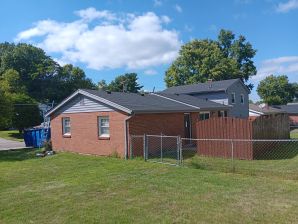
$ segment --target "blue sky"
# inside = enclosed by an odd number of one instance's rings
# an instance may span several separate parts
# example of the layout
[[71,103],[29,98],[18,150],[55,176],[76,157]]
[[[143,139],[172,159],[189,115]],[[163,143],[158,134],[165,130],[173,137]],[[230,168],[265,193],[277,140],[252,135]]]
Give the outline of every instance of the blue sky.
[[[83,68],[88,76],[97,83],[100,79],[112,80],[115,76],[128,72],[138,72],[140,84],[144,85],[144,89],[150,91],[155,87],[157,91],[165,88],[164,73],[176,56],[181,45],[195,38],[208,38],[215,39],[220,28],[232,30],[236,35],[243,34],[257,51],[254,61],[258,69],[258,75],[251,80],[256,86],[260,80],[272,73],[277,75],[284,74],[288,75],[291,81],[297,81],[298,67],[298,0],[233,0],[219,1],[213,0],[199,1],[149,0],[145,1],[105,0],[74,0],[70,1],[54,0],[33,1],[1,0],[0,17],[0,41],[31,43],[42,48],[61,64],[72,63]],[[251,96],[255,101],[258,97],[254,89]]]

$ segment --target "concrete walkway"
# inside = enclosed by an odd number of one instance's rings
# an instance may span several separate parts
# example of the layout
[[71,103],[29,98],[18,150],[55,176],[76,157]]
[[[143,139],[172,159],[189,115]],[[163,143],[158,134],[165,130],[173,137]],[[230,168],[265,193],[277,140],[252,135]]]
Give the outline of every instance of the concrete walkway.
[[9,140],[1,138],[0,139],[0,151],[3,150],[17,149],[24,148],[26,147],[24,142],[21,142]]

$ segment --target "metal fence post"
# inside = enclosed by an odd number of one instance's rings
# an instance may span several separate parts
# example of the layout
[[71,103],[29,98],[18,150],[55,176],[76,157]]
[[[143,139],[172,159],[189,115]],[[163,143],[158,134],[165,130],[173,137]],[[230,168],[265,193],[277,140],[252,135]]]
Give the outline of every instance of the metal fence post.
[[182,145],[182,140],[180,136],[180,142],[179,146],[180,150],[180,165],[183,165],[183,150],[182,152],[183,148]]
[[144,134],[143,139],[143,155],[144,153],[143,157],[144,155],[144,160],[147,161],[147,136],[148,135]]
[[180,159],[181,152],[179,151],[181,151],[180,147],[181,137],[179,136],[177,136],[177,161],[178,165],[181,165],[181,157]]
[[235,141],[231,140],[231,150],[232,164],[232,171],[235,172],[234,156],[234,142]]
[[161,158],[161,162],[163,162],[163,141],[162,132],[161,134],[161,140],[160,144],[161,148],[159,149],[161,149],[160,156]]
[[129,140],[130,148],[129,146],[130,152],[130,159],[133,159],[133,150],[132,152],[133,149],[132,144],[133,140],[133,136],[131,135],[130,134]]

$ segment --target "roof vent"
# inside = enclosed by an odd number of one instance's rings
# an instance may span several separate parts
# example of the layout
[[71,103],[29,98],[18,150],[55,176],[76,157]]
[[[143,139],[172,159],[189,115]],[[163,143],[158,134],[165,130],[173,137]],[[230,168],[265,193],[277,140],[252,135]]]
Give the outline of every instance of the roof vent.
[[141,93],[141,96],[145,96],[145,93]]
[[175,95],[179,96],[178,92],[177,94],[176,92]]
[[111,94],[111,91],[107,90],[106,92],[107,94]]

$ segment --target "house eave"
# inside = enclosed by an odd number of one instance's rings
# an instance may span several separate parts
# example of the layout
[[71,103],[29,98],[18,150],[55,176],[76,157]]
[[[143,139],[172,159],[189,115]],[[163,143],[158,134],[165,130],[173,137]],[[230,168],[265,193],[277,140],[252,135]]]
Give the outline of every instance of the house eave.
[[98,96],[96,96],[87,92],[83,90],[80,89],[78,90],[68,97],[55,107],[44,115],[47,117],[54,113],[55,112],[64,105],[72,99],[79,94],[81,94],[85,96],[89,97],[95,100],[110,106],[114,108],[129,114],[132,114],[133,111],[132,110],[115,103]]

